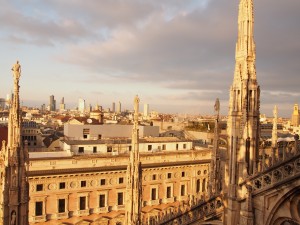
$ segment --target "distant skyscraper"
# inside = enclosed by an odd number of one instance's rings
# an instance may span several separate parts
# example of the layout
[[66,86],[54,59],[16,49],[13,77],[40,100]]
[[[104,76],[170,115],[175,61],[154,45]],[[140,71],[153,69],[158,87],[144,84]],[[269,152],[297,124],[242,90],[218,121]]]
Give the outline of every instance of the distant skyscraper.
[[85,100],[81,98],[79,98],[78,103],[78,110],[79,112],[84,113],[85,111],[85,107],[86,109],[85,104]]
[[62,97],[60,105],[60,111],[64,111],[65,109],[64,97]]
[[149,114],[149,104],[146,104],[145,102],[144,107],[144,117],[147,117]]
[[115,112],[115,102],[113,102],[112,105],[112,112]]
[[13,96],[12,92],[11,94],[7,94],[6,97],[6,108],[9,108],[10,102]]
[[0,108],[1,110],[5,109],[6,100],[4,98],[0,98]]
[[54,99],[54,95],[52,95],[50,96],[49,109],[51,111],[56,111],[56,100]]
[[40,109],[43,113],[46,109],[46,105],[44,104],[42,104]]
[[122,111],[121,106],[121,102],[119,100],[118,105],[117,113],[121,113],[121,109]]

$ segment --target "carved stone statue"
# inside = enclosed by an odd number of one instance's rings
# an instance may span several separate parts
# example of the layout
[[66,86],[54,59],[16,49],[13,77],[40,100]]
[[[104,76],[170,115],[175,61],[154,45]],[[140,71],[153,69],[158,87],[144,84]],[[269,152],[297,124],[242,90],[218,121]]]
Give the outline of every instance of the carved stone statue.
[[14,80],[15,79],[19,79],[21,74],[21,64],[20,66],[19,61],[17,61],[13,66],[11,70],[13,71]]
[[14,210],[11,215],[11,220],[10,225],[16,225],[16,213]]
[[134,109],[136,113],[138,110],[138,105],[140,101],[140,100],[136,94],[136,96],[134,100]]
[[277,118],[278,114],[278,109],[276,105],[273,110],[273,114],[274,118]]
[[217,98],[215,103],[214,108],[217,113],[218,114],[220,110],[220,102],[218,98]]

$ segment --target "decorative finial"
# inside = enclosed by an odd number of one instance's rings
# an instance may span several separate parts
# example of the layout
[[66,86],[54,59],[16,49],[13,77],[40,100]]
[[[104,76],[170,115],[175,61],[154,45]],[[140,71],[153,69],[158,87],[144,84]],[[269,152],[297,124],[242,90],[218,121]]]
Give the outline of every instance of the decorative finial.
[[134,110],[137,114],[138,110],[138,107],[140,100],[138,96],[139,95],[136,95],[134,101]]

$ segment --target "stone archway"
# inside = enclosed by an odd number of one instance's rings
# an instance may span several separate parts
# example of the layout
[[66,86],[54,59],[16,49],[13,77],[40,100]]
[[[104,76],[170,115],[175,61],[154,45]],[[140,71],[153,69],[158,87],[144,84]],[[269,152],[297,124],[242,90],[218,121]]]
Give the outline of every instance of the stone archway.
[[270,214],[266,224],[269,225],[300,225],[300,190],[299,186],[297,186],[280,198],[280,199],[273,208]]
[[300,225],[300,224],[292,219],[288,218],[279,218],[275,221],[274,225],[276,224],[277,225]]

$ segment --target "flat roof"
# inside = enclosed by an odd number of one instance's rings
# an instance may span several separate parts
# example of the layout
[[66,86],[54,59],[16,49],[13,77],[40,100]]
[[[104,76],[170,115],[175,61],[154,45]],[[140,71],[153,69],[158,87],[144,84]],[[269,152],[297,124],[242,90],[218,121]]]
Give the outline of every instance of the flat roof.
[[[94,172],[118,171],[120,170],[124,171],[128,169],[126,165],[117,165],[119,166],[114,166],[94,167],[78,168],[60,169],[46,170],[32,171],[28,171],[27,173],[29,177],[42,176],[56,175],[73,174],[78,174]],[[190,161],[169,162],[157,163],[142,164],[142,169],[154,168],[163,167],[177,166],[188,165],[194,165],[199,164],[210,163],[211,160],[192,160]]]
[[[68,139],[61,140],[64,142],[69,145],[84,145],[103,144],[131,144],[131,139],[127,138],[121,138],[119,139],[115,138],[113,139],[107,139],[87,140],[66,140]],[[185,139],[180,139],[176,137],[147,137],[145,138],[141,138],[139,139],[139,143],[155,143],[174,142],[192,142],[191,140]]]

